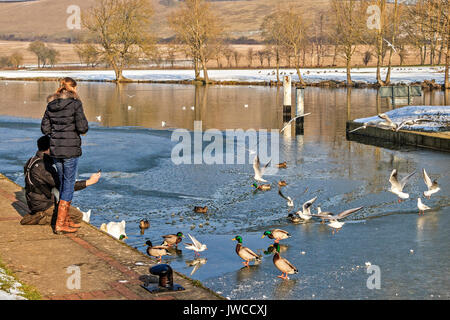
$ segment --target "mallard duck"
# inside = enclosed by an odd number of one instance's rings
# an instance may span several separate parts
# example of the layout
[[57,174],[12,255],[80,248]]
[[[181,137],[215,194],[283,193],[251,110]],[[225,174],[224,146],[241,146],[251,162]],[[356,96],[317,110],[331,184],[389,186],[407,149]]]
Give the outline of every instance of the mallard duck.
[[199,252],[201,252],[207,249],[207,248],[206,244],[203,244],[201,243],[195,238],[189,234],[188,235],[193,243],[186,243],[185,246],[186,249],[192,250],[194,251],[196,256],[200,256]]
[[277,243],[281,240],[291,237],[291,236],[287,231],[280,229],[272,229],[274,230],[266,231],[265,231],[262,237],[263,239],[266,235],[267,236],[271,239],[275,239],[275,243]]
[[180,243],[184,237],[183,233],[181,232],[176,233],[178,234],[174,234],[164,235],[162,236],[164,239],[163,245],[168,245],[166,246],[172,247],[174,244],[177,248],[178,243]]
[[281,257],[280,254],[280,245],[277,243],[275,243],[274,246],[276,250],[273,259],[273,263],[277,269],[279,269],[282,273],[283,274],[277,277],[284,279],[289,279],[288,274],[294,274],[298,273],[298,269],[294,266],[286,259]]
[[429,200],[431,196],[431,195],[441,190],[437,182],[437,180],[432,181],[428,175],[424,168],[423,169],[423,175],[424,181],[428,188],[428,190],[423,192],[424,196],[426,196]]
[[296,214],[293,214],[291,212],[288,216],[288,218],[291,222],[295,223],[299,223],[303,220]]
[[269,184],[265,184],[257,185],[255,182],[252,186],[256,188],[256,190],[259,190],[266,191],[271,189],[271,185]]
[[128,238],[125,231],[126,223],[123,219],[121,222],[110,222],[107,224],[103,223],[100,227],[100,231],[101,230],[120,240],[128,239]]
[[238,242],[236,246],[236,252],[238,256],[244,260],[246,261],[242,263],[247,267],[249,267],[249,263],[251,260],[260,261],[261,261],[261,257],[255,253],[250,249],[244,246],[242,246],[242,237],[238,236],[237,236],[231,240],[235,241],[239,241]]
[[276,167],[281,168],[287,168],[287,162],[285,161],[276,165],[278,166]]
[[145,229],[149,228],[150,224],[148,220],[140,220],[140,221],[139,225],[140,229]]
[[197,206],[194,207],[194,212],[199,213],[207,213],[208,209],[208,207],[206,206],[203,207]]
[[281,179],[278,183],[279,187],[283,187],[288,185],[287,184],[286,181],[282,180]]
[[162,258],[162,256],[168,255],[172,255],[168,252],[168,250],[167,246],[153,246],[151,241],[149,240],[144,244],[148,246],[147,251],[147,253],[149,256],[158,257],[158,262],[161,262]]

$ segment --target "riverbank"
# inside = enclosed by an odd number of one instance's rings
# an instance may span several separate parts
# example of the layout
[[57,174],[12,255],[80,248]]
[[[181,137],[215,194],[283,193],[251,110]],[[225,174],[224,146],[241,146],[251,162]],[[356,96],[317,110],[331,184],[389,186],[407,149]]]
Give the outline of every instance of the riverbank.
[[[2,236],[0,240],[0,257],[5,265],[20,281],[30,285],[38,291],[42,299],[67,300],[90,300],[94,299],[123,300],[207,300],[224,299],[219,295],[205,287],[198,281],[194,281],[179,273],[174,272],[174,282],[183,286],[186,290],[151,294],[140,286],[144,281],[157,282],[157,277],[149,275],[149,267],[155,265],[155,260],[102,232],[93,226],[83,222],[82,227],[75,235],[58,236],[54,234],[49,226],[22,226],[19,222],[22,216],[28,212],[22,188],[4,176],[0,173],[0,232]],[[73,273],[69,267],[79,267],[80,275],[80,289],[70,289],[70,277]]]
[[[0,80],[52,81],[62,77],[71,77],[79,81],[114,82],[115,76],[113,70],[56,70],[46,71],[29,69],[31,70],[15,70],[11,71],[5,70],[0,71]],[[276,69],[211,69],[208,73],[212,85],[252,85],[277,86]],[[425,88],[444,89],[444,66],[435,67],[392,67],[391,84],[403,85],[420,85]],[[128,82],[143,83],[189,84],[195,84],[194,73],[192,69],[174,69],[172,70],[125,70],[123,73]],[[307,86],[332,87],[346,87],[346,68],[306,68],[300,70]],[[377,88],[376,73],[376,68],[352,68],[353,87],[362,88]],[[287,75],[291,76],[294,84],[299,81],[295,69],[280,69],[280,77]],[[382,68],[382,78],[386,72],[386,68]]]

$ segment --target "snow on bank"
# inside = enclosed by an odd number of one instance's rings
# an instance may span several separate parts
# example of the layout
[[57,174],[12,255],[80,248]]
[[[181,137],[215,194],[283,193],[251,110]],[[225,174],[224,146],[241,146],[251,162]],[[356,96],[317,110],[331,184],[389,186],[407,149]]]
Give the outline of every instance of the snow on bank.
[[[31,78],[42,77],[55,78],[67,76],[82,80],[114,80],[115,76],[113,70],[91,70],[57,71],[45,71],[19,70],[17,71],[0,71],[0,77],[7,78]],[[392,83],[401,83],[408,84],[414,82],[421,82],[425,80],[434,80],[439,84],[444,84],[444,67],[396,67],[392,69],[391,79]],[[274,69],[253,69],[249,70],[244,69],[240,70],[208,70],[209,78],[216,81],[263,82],[272,81],[276,80],[276,74]],[[125,77],[134,80],[167,81],[194,80],[194,70],[125,70],[123,73]],[[301,69],[302,75],[305,81],[311,83],[316,83],[327,80],[346,81],[346,70],[343,68],[324,68],[320,69]],[[376,68],[352,68],[352,81],[371,83],[376,83]],[[280,69],[280,75],[291,75],[294,82],[298,80],[295,69]],[[382,71],[382,78],[386,72],[386,67]]]
[[24,294],[20,289],[22,285],[16,281],[13,277],[6,274],[4,270],[0,268],[0,300],[25,300],[27,299],[22,296]]
[[[401,129],[408,130],[439,131],[446,131],[450,130],[450,106],[408,106],[385,112],[392,121],[399,125],[401,123],[408,120],[425,119],[426,121],[412,125],[406,125]],[[355,119],[354,122],[362,123],[373,122],[382,122],[384,120],[376,116],[371,117]]]

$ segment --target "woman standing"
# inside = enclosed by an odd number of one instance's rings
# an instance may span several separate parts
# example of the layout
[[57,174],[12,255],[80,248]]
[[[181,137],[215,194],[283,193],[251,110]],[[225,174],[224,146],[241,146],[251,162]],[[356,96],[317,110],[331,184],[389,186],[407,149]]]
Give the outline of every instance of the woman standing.
[[58,206],[58,212],[54,232],[57,234],[76,232],[81,225],[72,222],[68,213],[73,196],[78,164],[78,158],[82,155],[80,134],[85,134],[88,130],[88,122],[84,114],[82,103],[77,94],[77,84],[75,80],[67,77],[60,81],[60,86],[56,92],[47,98],[47,107],[41,123],[41,130],[43,134],[50,136],[50,156],[52,157],[57,168],[60,182],[60,200]]

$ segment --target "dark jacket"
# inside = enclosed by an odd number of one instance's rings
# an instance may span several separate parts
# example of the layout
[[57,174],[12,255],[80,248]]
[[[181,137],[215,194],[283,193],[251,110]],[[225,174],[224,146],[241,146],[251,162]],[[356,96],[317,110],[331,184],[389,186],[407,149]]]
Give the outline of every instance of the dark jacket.
[[[25,188],[27,203],[29,208],[33,214],[37,212],[46,210],[55,204],[55,198],[51,191],[54,188],[59,189],[59,179],[57,171],[53,165],[53,161],[50,156],[46,155],[42,151],[38,151],[35,156],[28,160],[24,168],[25,182]],[[74,189],[76,191],[86,188],[86,180],[82,181],[76,181]]]
[[82,103],[76,94],[69,92],[65,92],[49,96],[47,100],[48,104],[41,124],[41,130],[44,135],[49,135],[51,139],[50,146],[50,155],[55,158],[71,158],[78,157],[82,155],[80,134],[85,134],[88,130],[88,122],[84,114]]

